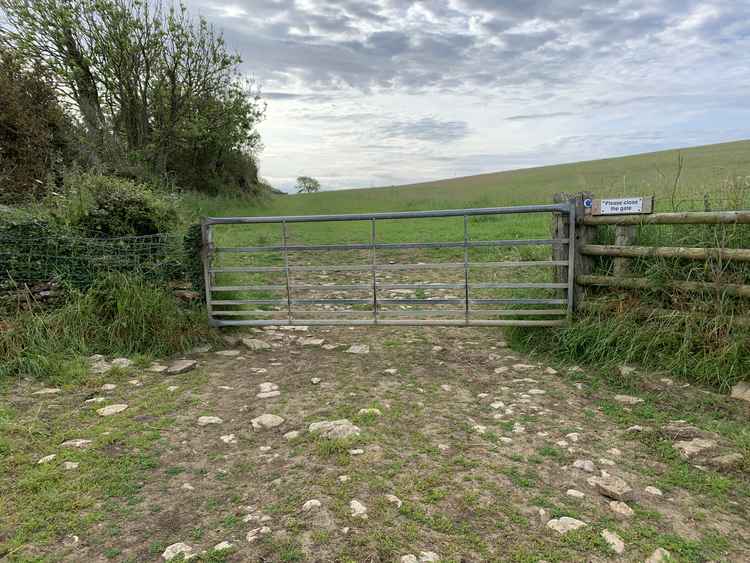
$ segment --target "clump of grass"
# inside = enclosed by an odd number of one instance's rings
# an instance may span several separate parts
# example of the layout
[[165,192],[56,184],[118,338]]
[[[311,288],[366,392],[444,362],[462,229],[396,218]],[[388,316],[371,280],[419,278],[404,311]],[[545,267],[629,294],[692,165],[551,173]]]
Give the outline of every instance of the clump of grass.
[[701,318],[679,315],[664,317],[656,315],[644,319],[638,314],[617,314],[609,313],[584,315],[569,326],[555,330],[516,330],[511,332],[511,340],[522,348],[546,352],[563,359],[596,366],[604,370],[628,363],[637,364],[649,369],[667,371],[684,378],[725,390],[750,372],[750,328],[736,323],[730,318],[711,317]]
[[200,308],[185,309],[167,289],[147,282],[142,277],[120,273],[111,273],[100,277],[88,291],[71,290],[64,305],[51,311],[33,311],[21,313],[8,321],[9,329],[0,334],[0,357],[5,358],[0,368],[0,376],[28,375],[61,382],[79,379],[86,373],[84,356],[92,354],[162,356],[180,352],[211,336]]

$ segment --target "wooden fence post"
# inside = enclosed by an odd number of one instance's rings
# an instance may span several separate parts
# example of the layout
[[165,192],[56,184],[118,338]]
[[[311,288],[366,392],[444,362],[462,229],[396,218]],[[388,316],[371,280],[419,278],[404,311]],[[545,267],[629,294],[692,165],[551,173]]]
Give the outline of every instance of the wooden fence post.
[[[617,225],[615,228],[615,246],[630,246],[635,243],[637,231],[637,226],[633,225]],[[629,258],[614,258],[613,263],[613,271],[614,275],[627,275],[630,271],[630,265],[632,260]]]

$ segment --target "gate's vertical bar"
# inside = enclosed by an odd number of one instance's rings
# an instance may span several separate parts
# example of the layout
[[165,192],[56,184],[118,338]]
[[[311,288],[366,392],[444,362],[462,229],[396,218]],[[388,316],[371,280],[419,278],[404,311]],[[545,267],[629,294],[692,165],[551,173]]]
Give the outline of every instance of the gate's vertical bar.
[[469,240],[468,225],[468,215],[464,215],[464,264],[465,298],[465,324],[469,326],[469,265],[468,244]]
[[373,305],[373,320],[376,325],[378,321],[377,283],[376,262],[376,251],[375,247],[376,241],[376,227],[375,218],[371,218],[371,263],[372,279]]
[[572,321],[573,312],[575,304],[574,302],[575,298],[575,245],[577,228],[576,223],[576,200],[569,200],[568,235],[568,289],[568,304],[567,319],[569,323]]
[[215,325],[215,320],[213,317],[213,313],[211,301],[211,296],[212,276],[210,272],[212,256],[212,228],[205,218],[201,218],[201,233],[202,239],[201,256],[203,265],[204,281],[204,287],[206,303],[209,325]]
[[293,323],[291,301],[290,278],[288,251],[288,241],[287,224],[285,220],[282,223],[282,240],[284,264],[287,299],[288,321],[290,325]]

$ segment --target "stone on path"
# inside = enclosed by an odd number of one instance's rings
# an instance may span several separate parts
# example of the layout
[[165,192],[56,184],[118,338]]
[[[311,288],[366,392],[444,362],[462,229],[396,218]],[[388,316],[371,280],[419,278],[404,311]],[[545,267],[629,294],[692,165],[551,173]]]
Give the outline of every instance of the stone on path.
[[312,377],[310,381],[313,385],[318,385],[321,381],[321,379],[316,377]]
[[100,416],[111,416],[118,413],[122,412],[128,408],[128,404],[112,404],[114,405],[109,405],[105,407],[98,409],[97,412]]
[[300,338],[298,341],[300,345],[308,347],[313,347],[322,346],[324,342],[324,338],[316,338],[313,337],[309,338]]
[[396,496],[392,494],[386,494],[385,497],[387,501],[397,506],[397,508],[401,508],[403,504],[403,502]]
[[566,495],[571,497],[574,498],[581,499],[585,497],[584,493],[575,489],[569,489],[566,491]]
[[84,439],[72,439],[66,441],[61,444],[61,447],[85,448],[92,444],[92,440]]
[[152,373],[161,373],[167,370],[168,368],[169,367],[158,363],[155,363],[153,364],[147,368],[147,372],[148,371]]
[[237,439],[235,435],[236,434],[227,434],[229,435],[224,435],[220,436],[221,441],[227,444],[235,444],[237,443]]
[[353,436],[358,436],[361,432],[360,428],[354,425],[348,419],[339,419],[341,420],[315,422],[310,424],[308,429],[311,434],[318,434],[326,438],[332,439],[347,438]]
[[202,416],[198,418],[197,424],[202,427],[204,426],[216,424],[220,424],[224,421],[220,418],[215,416]]
[[233,349],[227,349],[229,350],[225,350],[217,351],[216,354],[219,355],[227,357],[234,357],[239,356],[241,352],[239,350]]
[[240,341],[249,349],[256,352],[260,351],[271,350],[271,345],[261,340],[249,338],[244,338]]
[[653,486],[648,486],[645,488],[645,492],[653,496],[663,496],[663,492],[659,489]]
[[556,531],[561,534],[564,534],[570,531],[576,530],[587,525],[586,523],[574,518],[564,516],[559,518],[549,520],[546,525],[549,528]]
[[439,561],[439,556],[435,552],[425,551],[421,551],[419,558],[419,563],[433,563]]
[[750,401],[750,382],[739,382],[732,388],[731,393],[731,397],[737,399],[746,401]]
[[80,463],[68,461],[64,461],[62,465],[63,469],[68,470],[73,470],[78,468]]
[[479,424],[475,424],[473,425],[472,426],[472,430],[473,430],[479,434],[485,434],[488,428],[484,425]]
[[174,362],[167,368],[166,373],[170,375],[176,375],[188,372],[192,370],[198,365],[196,360],[185,359],[183,360],[178,360]]
[[713,450],[717,445],[715,441],[713,440],[701,438],[695,438],[688,441],[679,441],[674,443],[673,446],[684,459],[689,459],[705,452]]
[[622,478],[610,475],[608,476],[597,476],[591,477],[586,481],[601,494],[609,498],[620,501],[625,501],[632,498],[633,490]]
[[305,502],[302,507],[302,511],[307,512],[321,507],[322,505],[320,501],[316,499],[312,499]]
[[634,405],[645,402],[640,398],[628,395],[619,394],[614,397],[615,401],[625,404],[630,405]]
[[300,432],[296,430],[292,431],[291,431],[284,434],[284,438],[288,441],[294,440],[300,436]]
[[375,408],[363,408],[358,411],[358,415],[369,415],[382,416],[382,412],[379,409]]
[[350,449],[349,452],[350,455],[363,455],[364,453],[364,449],[358,448],[354,449]]
[[604,539],[612,550],[619,555],[623,553],[625,548],[625,544],[619,535],[606,529],[604,529],[601,533],[602,538]]
[[162,558],[167,561],[169,561],[175,558],[179,555],[182,555],[184,559],[190,558],[193,554],[193,548],[186,544],[181,542],[178,542],[167,547],[162,554]]
[[355,518],[364,519],[368,518],[366,506],[359,501],[355,499],[350,502],[351,516]]
[[597,470],[594,464],[591,460],[586,460],[578,459],[573,462],[573,467],[577,469],[582,470],[586,472],[593,473]]
[[222,541],[214,546],[213,549],[215,551],[222,551],[230,549],[234,546],[234,545],[227,541]]
[[660,563],[666,561],[671,560],[671,553],[663,548],[657,548],[649,557],[644,563]]
[[104,391],[112,391],[116,389],[118,385],[114,384],[108,383],[102,385],[101,388]]
[[251,420],[253,428],[257,430],[262,429],[269,429],[277,427],[284,423],[284,419],[281,417],[273,414],[269,414],[265,413]]
[[279,388],[277,384],[270,382],[264,382],[259,385],[259,393],[255,396],[261,398],[270,398],[279,396],[280,394]]
[[48,463],[52,461],[56,458],[56,454],[50,454],[39,459],[36,463],[39,464],[44,464]]
[[37,391],[31,394],[36,395],[53,395],[58,394],[62,391],[58,388],[44,388],[42,389]]
[[708,439],[716,437],[715,433],[708,432],[682,421],[673,421],[661,427],[660,432],[670,439],[675,440],[690,440],[696,438],[704,438]]
[[551,367],[547,367],[544,371],[545,374],[550,375],[557,375],[558,373],[555,369]]
[[412,554],[406,554],[408,555],[404,555],[400,558],[401,563],[419,563],[417,557]]
[[131,359],[125,358],[114,358],[110,364],[112,368],[118,368],[125,369],[131,367],[133,363]]
[[386,369],[382,372],[388,375],[396,375],[398,374],[398,370],[395,368],[390,368]]
[[369,345],[361,344],[354,344],[349,347],[345,352],[352,354],[369,354],[370,350]]
[[714,457],[709,460],[709,464],[719,468],[727,469],[731,469],[737,467],[742,464],[744,458],[742,454],[736,453],[730,454]]
[[100,403],[106,401],[107,399],[103,397],[94,397],[84,401],[85,404],[98,403]]
[[199,345],[201,346],[197,346],[190,350],[191,355],[192,354],[201,354],[209,352],[212,348],[211,345]]
[[271,533],[271,529],[266,526],[254,529],[249,531],[246,536],[246,540],[250,543],[252,543],[256,541],[260,535],[266,535]]
[[633,516],[634,512],[625,502],[619,501],[611,501],[609,504],[609,508],[615,513],[625,517],[629,517]]

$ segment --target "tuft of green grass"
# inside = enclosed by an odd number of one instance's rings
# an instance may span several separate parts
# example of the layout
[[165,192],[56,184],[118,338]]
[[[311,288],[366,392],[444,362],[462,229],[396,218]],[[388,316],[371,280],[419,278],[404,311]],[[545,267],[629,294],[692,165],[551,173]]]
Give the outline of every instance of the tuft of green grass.
[[94,354],[133,356],[163,356],[181,352],[212,336],[201,310],[183,308],[167,289],[150,283],[138,276],[119,273],[111,273],[103,276],[86,292],[71,290],[64,305],[54,310],[25,312],[9,320],[10,329],[0,333],[0,357],[5,358],[0,367],[0,376],[31,375],[58,383],[82,381],[87,375],[86,356]]

